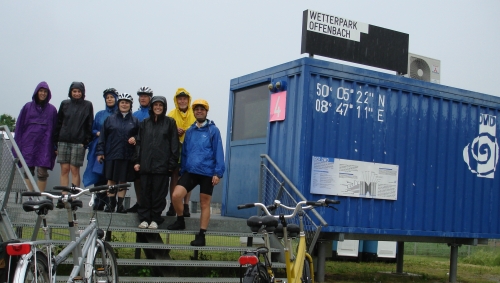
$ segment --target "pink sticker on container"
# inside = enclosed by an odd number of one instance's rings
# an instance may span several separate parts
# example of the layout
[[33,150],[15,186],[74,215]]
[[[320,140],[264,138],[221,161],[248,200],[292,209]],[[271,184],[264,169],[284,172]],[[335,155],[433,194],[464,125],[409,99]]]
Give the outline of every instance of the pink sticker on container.
[[282,121],[285,119],[286,109],[286,91],[285,91],[280,92],[271,94],[270,105],[270,122],[275,121]]

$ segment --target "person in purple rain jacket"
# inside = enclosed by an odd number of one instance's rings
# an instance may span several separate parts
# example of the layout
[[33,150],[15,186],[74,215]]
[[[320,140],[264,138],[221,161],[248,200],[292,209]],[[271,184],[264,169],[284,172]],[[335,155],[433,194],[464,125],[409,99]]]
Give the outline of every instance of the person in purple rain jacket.
[[[45,191],[48,175],[48,170],[52,170],[55,164],[56,152],[56,145],[53,139],[53,134],[57,124],[57,111],[55,107],[49,103],[51,98],[51,92],[47,83],[43,80],[36,87],[32,97],[32,101],[25,104],[21,110],[16,123],[15,134],[14,138],[29,169],[32,175],[35,176],[35,168],[37,169],[36,173],[37,185],[41,192]],[[27,175],[25,175],[26,183],[32,192],[33,186],[28,179]]]

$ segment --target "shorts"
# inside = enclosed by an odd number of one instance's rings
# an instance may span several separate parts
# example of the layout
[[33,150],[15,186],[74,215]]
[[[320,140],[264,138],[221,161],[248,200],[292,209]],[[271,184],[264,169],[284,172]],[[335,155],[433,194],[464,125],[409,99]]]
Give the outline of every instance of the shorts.
[[104,168],[104,175],[107,180],[111,180],[117,183],[131,182],[134,181],[134,177],[135,177],[133,168],[132,163],[128,160],[118,159],[120,160],[113,160],[105,161]]
[[[48,168],[42,167],[37,167],[37,174],[36,176],[39,181],[46,181],[49,176],[48,172]],[[35,166],[31,167],[29,167],[29,171],[30,171],[32,176],[35,176]],[[29,179],[25,171],[24,175],[25,179]]]
[[208,176],[207,176],[185,172],[180,178],[177,183],[177,185],[179,185],[183,187],[187,190],[188,194],[191,191],[198,185],[200,186],[200,193],[201,193],[212,196],[214,186],[212,184],[212,178],[214,177]]
[[57,163],[67,164],[68,163],[73,166],[77,167],[81,167],[83,164],[85,152],[85,147],[81,144],[68,143],[64,142],[58,142],[58,150]]

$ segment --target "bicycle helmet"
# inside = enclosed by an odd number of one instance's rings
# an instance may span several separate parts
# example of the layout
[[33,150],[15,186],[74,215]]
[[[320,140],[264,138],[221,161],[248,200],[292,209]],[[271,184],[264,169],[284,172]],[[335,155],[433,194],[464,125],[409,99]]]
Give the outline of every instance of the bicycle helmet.
[[153,96],[153,92],[151,88],[147,86],[142,86],[144,87],[140,87],[137,92],[137,95],[145,94],[151,97]]
[[123,93],[118,95],[118,103],[121,100],[127,100],[131,102],[129,103],[133,103],[133,98],[130,94],[126,93]]
[[113,94],[115,97],[119,95],[118,91],[114,88],[107,88],[109,89],[105,89],[103,92],[103,97],[106,97],[107,94]]
[[208,111],[209,111],[209,105],[207,101],[203,99],[199,99],[195,100],[192,104],[192,108],[194,109],[197,105],[201,105],[202,106]]

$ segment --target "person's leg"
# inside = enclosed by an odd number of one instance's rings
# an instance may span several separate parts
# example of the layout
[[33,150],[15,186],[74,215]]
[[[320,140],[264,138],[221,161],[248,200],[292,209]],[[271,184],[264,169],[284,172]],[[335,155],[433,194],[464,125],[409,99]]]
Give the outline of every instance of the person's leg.
[[140,205],[141,203],[141,188],[142,190],[141,181],[139,177],[138,179],[134,180],[134,188],[136,195],[137,200],[137,204]]
[[189,204],[191,193],[192,192],[188,192],[184,198],[183,200],[184,204],[183,213],[184,217],[190,217]]
[[68,163],[62,163],[60,164],[61,168],[60,182],[61,186],[69,186],[69,180],[70,164]]
[[205,246],[206,244],[205,238],[205,234],[207,230],[210,218],[210,204],[213,192],[212,177],[202,176],[199,177],[200,193],[200,204],[201,208],[200,225],[200,229],[199,233],[195,236],[195,240],[191,241],[191,246]]
[[[29,190],[30,191],[34,191],[33,186],[28,177],[26,172],[25,171],[24,176],[25,182]],[[28,167],[28,169],[33,177],[34,177],[34,171],[35,167]]]
[[177,185],[174,190],[173,194],[172,195],[172,200],[174,208],[176,212],[177,216],[179,216],[183,215],[183,208],[184,210],[183,203],[183,199],[188,192],[187,191],[185,187],[181,185]]
[[152,220],[151,217],[151,205],[152,197],[151,192],[149,188],[151,187],[151,175],[149,174],[143,174],[140,179],[141,185],[141,194],[140,198],[141,200],[141,204],[138,208],[137,210],[137,214],[140,222],[147,222],[148,225],[144,227],[144,226],[138,227],[141,228],[147,228]]
[[169,176],[165,174],[166,175],[160,174],[153,175],[153,180],[151,193],[152,197],[151,210],[151,214],[152,220],[156,222],[158,225],[162,224],[164,220],[161,216],[162,211],[166,208],[166,200],[168,189],[168,184]]
[[[109,202],[104,210],[104,212],[114,212],[116,207],[117,202],[116,199],[116,195],[108,192],[107,194],[109,201]],[[107,185],[114,185],[117,183],[112,180],[108,180]]]
[[[122,191],[118,191],[117,196],[118,196],[117,207],[117,212],[120,213],[127,213],[127,212],[124,208],[123,204],[125,196],[126,196],[126,191],[128,190],[120,190]],[[120,184],[124,184],[127,182],[120,182]]]
[[206,194],[200,193],[200,203],[201,209],[200,224],[200,228],[206,230],[208,227],[209,222],[210,218],[210,205],[212,196]]
[[38,167],[37,170],[37,185],[40,191],[40,192],[44,192],[46,188],[48,176],[49,176],[48,171],[48,169],[44,167]]
[[71,165],[70,164],[70,169],[72,178],[71,183],[75,185],[76,187],[80,187],[80,167],[75,166]]
[[166,214],[168,216],[175,216],[176,214],[173,204],[172,197],[174,190],[177,185],[179,177],[179,169],[177,168],[172,172],[170,180],[170,205],[168,210]]

